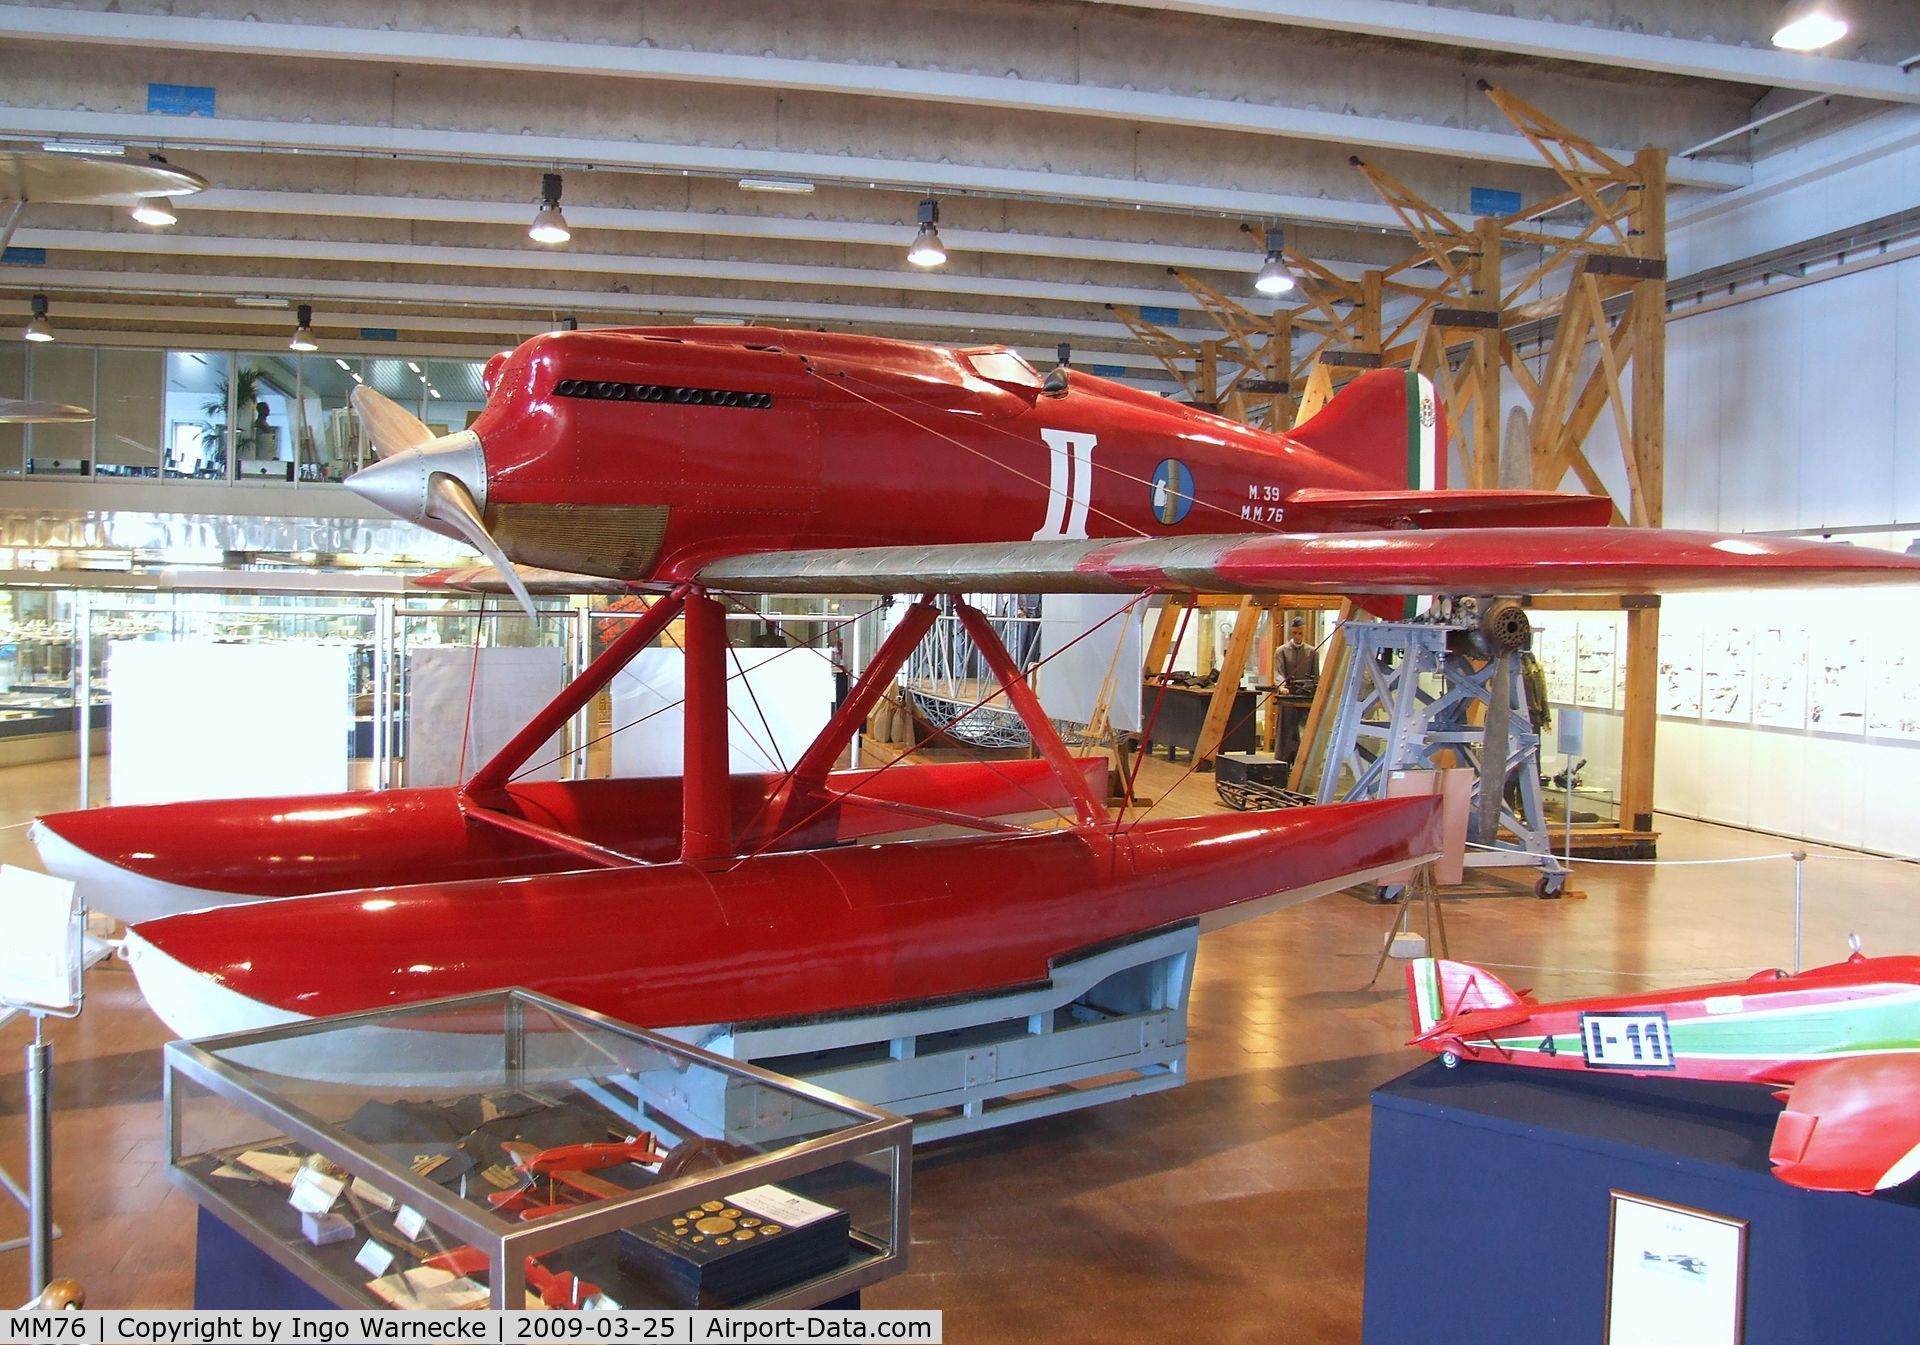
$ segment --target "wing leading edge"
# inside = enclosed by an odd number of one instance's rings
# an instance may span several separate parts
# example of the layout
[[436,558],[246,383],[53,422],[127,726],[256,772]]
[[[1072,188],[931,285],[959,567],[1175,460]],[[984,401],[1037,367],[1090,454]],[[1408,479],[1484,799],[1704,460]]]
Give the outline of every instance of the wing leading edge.
[[1138,592],[1148,589],[1204,593],[1323,593],[1328,595],[1622,593],[1920,582],[1920,560],[1892,552],[1800,539],[1609,527],[1490,527],[1307,534],[1255,534],[783,551],[741,555],[711,562],[690,577],[716,588],[765,593]]

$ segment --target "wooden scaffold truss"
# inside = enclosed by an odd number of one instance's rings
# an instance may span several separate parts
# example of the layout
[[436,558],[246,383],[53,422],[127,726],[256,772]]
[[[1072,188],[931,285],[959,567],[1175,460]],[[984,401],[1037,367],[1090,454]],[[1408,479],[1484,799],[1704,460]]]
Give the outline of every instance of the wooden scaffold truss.
[[[1317,411],[1342,380],[1366,368],[1400,365],[1432,379],[1452,427],[1453,484],[1477,489],[1578,487],[1612,500],[1616,523],[1657,527],[1662,523],[1666,270],[1666,152],[1649,146],[1624,162],[1524,100],[1483,81],[1479,87],[1557,176],[1561,190],[1506,215],[1463,221],[1358,156],[1351,161],[1411,234],[1414,249],[1401,261],[1349,278],[1290,246],[1282,255],[1297,280],[1296,303],[1265,316],[1196,277],[1174,270],[1219,334],[1171,331],[1122,306],[1112,310],[1197,403],[1263,428],[1284,431]],[[1621,827],[1646,832],[1651,826],[1658,604],[1620,604],[1627,612],[1627,677],[1620,801]],[[1602,472],[1591,440],[1602,415],[1609,417],[1620,454],[1616,470]],[[1521,353],[1533,343],[1536,369]]]

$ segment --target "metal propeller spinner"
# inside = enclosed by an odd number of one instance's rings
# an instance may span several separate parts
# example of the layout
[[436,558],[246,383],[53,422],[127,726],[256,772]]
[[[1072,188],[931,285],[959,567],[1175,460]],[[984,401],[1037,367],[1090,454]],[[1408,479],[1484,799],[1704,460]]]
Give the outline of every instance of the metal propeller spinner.
[[416,415],[369,387],[355,388],[351,401],[379,460],[354,474],[344,483],[357,494],[393,514],[474,546],[497,569],[528,616],[537,614],[528,590],[509,559],[487,530],[482,513],[486,495],[486,464],[480,439],[470,429],[438,437]]

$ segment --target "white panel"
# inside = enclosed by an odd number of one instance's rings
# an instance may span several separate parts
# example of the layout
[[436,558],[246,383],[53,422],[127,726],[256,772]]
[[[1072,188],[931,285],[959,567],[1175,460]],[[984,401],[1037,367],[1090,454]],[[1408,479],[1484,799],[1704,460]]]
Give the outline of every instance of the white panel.
[[1869,743],[1862,754],[1862,769],[1856,772],[1861,778],[1872,782],[1872,787],[1861,790],[1858,818],[1865,844],[1871,848],[1906,855],[1920,854],[1920,809],[1916,809],[1909,784],[1918,760],[1914,748],[1881,743]]
[[1746,825],[1764,831],[1786,835],[1800,834],[1806,826],[1806,801],[1808,790],[1808,739],[1803,735],[1759,729],[1718,736],[1743,738],[1751,747],[1751,769],[1748,785],[1749,806]]
[[1893,513],[1898,522],[1920,520],[1920,258],[1877,271],[1887,292],[1878,302],[1889,303],[1894,312],[1894,378],[1887,392],[1893,426]]
[[[1920,172],[1920,145],[1912,142],[1920,112],[1908,108],[1881,114],[1761,161],[1755,187],[1706,201],[1698,210],[1682,204],[1673,209],[1669,245],[1670,274],[1680,276],[1734,262],[1912,207],[1912,183]],[[1827,162],[1837,157],[1845,166],[1836,169]]]
[[[1771,364],[1777,376],[1783,365],[1806,366],[1806,383],[1791,433],[1783,423],[1783,451],[1796,455],[1802,464],[1799,523],[1808,527],[1899,521],[1888,512],[1893,496],[1893,415],[1896,325],[1893,304],[1887,301],[1890,277],[1884,269],[1859,273],[1796,291],[1804,321],[1804,341],[1796,346],[1777,340],[1769,344],[1780,354]],[[1772,301],[1759,301],[1751,306],[1764,312],[1780,307]]]
[[1719,395],[1719,344],[1715,341],[1720,314],[1711,314],[1668,325],[1664,521],[1668,527],[1718,529],[1720,508],[1719,487],[1720,454],[1719,427],[1716,402]]
[[[1906,674],[1884,657],[1890,644],[1912,653],[1906,633],[1920,629],[1920,592],[1809,590],[1674,597],[1668,601],[1662,625],[1672,629],[1787,628],[1807,631],[1806,703],[1827,707],[1821,723],[1798,727],[1758,727],[1662,719],[1658,730],[1655,808],[1809,840],[1895,853],[1920,853],[1920,815],[1901,783],[1920,768],[1920,742],[1900,738],[1909,711],[1888,714],[1887,697],[1905,698]],[[1882,703],[1881,728],[1864,732],[1860,715],[1840,712],[1863,705],[1871,718],[1876,694]],[[1872,674],[1874,650],[1882,653],[1879,677]],[[1844,674],[1829,682],[1825,672],[1830,663]]]
[[[834,690],[831,664],[812,650],[734,648],[729,651],[734,662],[728,687],[729,770],[737,774],[787,770],[825,726],[832,710]],[[674,648],[648,648],[616,676],[612,686],[612,774],[618,777],[678,776],[683,773],[685,669],[684,652]]]
[[735,676],[729,684],[729,768],[735,772],[783,771],[791,767],[826,726],[834,705],[834,682],[831,662],[812,649],[764,649],[734,648],[730,651]]
[[[406,783],[413,787],[454,784],[470,776],[561,691],[565,673],[563,651],[556,648],[486,648],[434,646],[413,649],[408,652],[407,747]],[[560,735],[556,735],[538,749],[516,779],[552,780],[561,778],[564,761]]]
[[1784,833],[1855,846],[1870,844],[1863,823],[1863,808],[1869,784],[1859,743],[1816,735],[1809,735],[1800,740],[1804,750],[1798,768],[1804,780],[1803,798],[1805,809],[1800,826],[1783,828]]
[[611,774],[618,778],[678,776],[684,773],[684,718],[679,707],[685,693],[685,657],[681,649],[649,648],[642,651],[614,677],[611,687]]
[[1117,731],[1138,731],[1141,727],[1142,618],[1145,603],[1130,617],[1115,616],[1136,599],[1126,596],[1086,594],[1050,594],[1043,599],[1039,655],[1046,661],[1037,681],[1040,700],[1050,718],[1081,724],[1089,723],[1104,688],[1112,681],[1109,721]]
[[110,646],[108,676],[112,703],[110,784],[113,804],[343,791],[348,787],[349,703],[348,650],[344,645],[298,644],[252,645],[126,641]]
[[1710,782],[1705,779],[1696,740],[1703,730],[1698,724],[1662,718],[1658,723],[1656,737],[1655,809],[1685,816],[1700,816],[1704,814],[1710,794]]
[[1722,422],[1721,527],[1731,530],[1773,529],[1797,526],[1798,452],[1791,429],[1797,421],[1800,366],[1806,357],[1802,346],[1801,291],[1728,309],[1722,353],[1722,392],[1716,402]]

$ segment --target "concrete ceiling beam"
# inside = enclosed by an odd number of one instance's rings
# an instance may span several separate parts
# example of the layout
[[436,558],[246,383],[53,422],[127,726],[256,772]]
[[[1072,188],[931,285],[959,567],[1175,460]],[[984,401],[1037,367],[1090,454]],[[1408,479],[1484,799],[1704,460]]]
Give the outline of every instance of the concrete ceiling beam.
[[[24,292],[82,291],[176,295],[276,295],[316,304],[315,328],[328,325],[322,301],[474,307],[576,315],[584,321],[604,316],[658,323],[663,316],[709,316],[746,322],[759,318],[793,324],[843,324],[857,330],[876,325],[947,333],[971,343],[1015,342],[1018,336],[1040,336],[1050,340],[1076,338],[1127,345],[1133,342],[1132,331],[1121,322],[1055,316],[757,298],[572,290],[306,277],[187,274],[162,271],[93,270],[23,266],[0,268],[0,289]],[[406,315],[394,312],[387,325],[403,322]]]
[[[781,216],[595,206],[568,202],[565,209],[571,226],[580,230],[711,236],[747,240],[845,244],[905,250],[913,235],[913,223],[878,223]],[[502,225],[523,231],[531,218],[530,203],[286,191],[215,188],[175,201],[176,210],[413,221],[465,225]],[[1233,250],[1067,236],[954,228],[942,223],[940,236],[954,255],[987,254],[1253,274],[1262,266],[1263,254],[1253,245]],[[1324,262],[1333,270],[1356,280],[1365,268],[1351,263]]]
[[1920,73],[1890,65],[1616,29],[1511,16],[1406,0],[1089,0],[1094,3],[1277,24],[1632,69],[1902,103],[1920,103]]
[[1217,214],[1248,219],[1280,218],[1405,233],[1398,215],[1379,202],[1040,170],[820,153],[534,134],[512,135],[474,131],[118,112],[98,112],[46,107],[0,106],[0,137],[102,140],[185,152],[191,149],[322,153],[487,163],[523,163],[532,167],[575,166],[676,174],[773,176],[888,187]]
[[[416,65],[742,86],[1096,118],[1333,143],[1350,147],[1404,151],[1531,167],[1539,166],[1539,155],[1523,136],[1432,123],[1129,89],[840,62],[452,33],[68,10],[0,5],[0,37],[276,58],[296,50],[305,57],[393,65]],[[1675,185],[1728,189],[1751,181],[1747,167],[1729,162],[1676,162],[1670,178]],[[1632,150],[1615,149],[1616,158],[1631,159]]]
[[[512,344],[553,329],[552,319],[533,320],[525,317],[469,318],[434,315],[397,317],[376,310],[328,310],[321,325],[324,345],[314,358],[359,356],[396,359],[420,351],[420,343],[358,340],[331,335],[341,329],[390,328],[398,321],[401,331],[471,338],[454,346],[451,342],[429,351],[483,359],[501,348],[501,337]],[[206,334],[184,331],[189,326],[216,326],[244,342],[259,340],[262,333],[290,332],[292,309],[218,308],[202,305],[105,303],[67,300],[59,305],[61,335],[121,333],[130,337],[150,335],[127,329],[129,321],[172,329],[172,338],[189,343],[208,340]],[[1087,349],[1076,351],[1076,362],[1123,368],[1130,379],[1170,378],[1164,366],[1155,357],[1137,352]],[[1014,348],[1044,369],[1052,364],[1056,353],[1049,347],[1016,344]],[[151,333],[155,341],[167,339],[169,332]],[[614,324],[583,323],[583,330]]]
[[[788,286],[848,287],[911,291],[929,296],[1017,298],[1052,303],[1145,306],[1200,310],[1201,303],[1169,277],[1164,289],[1013,279],[909,268],[903,254],[897,270],[592,252],[535,247],[499,248],[316,239],[34,228],[17,230],[13,245],[64,251],[127,253],[181,257],[389,264],[614,276],[644,276]],[[1273,303],[1250,294],[1244,297],[1249,307],[1272,309]]]

